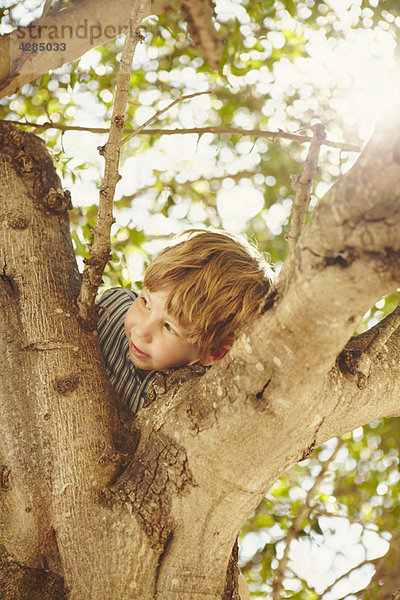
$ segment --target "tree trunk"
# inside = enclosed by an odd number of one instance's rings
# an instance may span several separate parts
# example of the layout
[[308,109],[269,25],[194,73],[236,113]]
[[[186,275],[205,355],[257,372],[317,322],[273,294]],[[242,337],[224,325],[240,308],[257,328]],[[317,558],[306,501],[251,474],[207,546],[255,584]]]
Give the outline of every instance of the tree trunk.
[[399,331],[388,337],[377,355],[372,356],[367,368],[357,359],[351,369],[336,359],[364,311],[378,298],[398,287],[400,264],[400,172],[397,164],[400,127],[381,128],[355,167],[325,197],[299,242],[260,318],[243,332],[226,358],[210,369],[185,368],[159,377],[147,405],[134,417],[120,406],[107,381],[95,334],[79,328],[75,305],[80,283],[68,229],[69,194],[64,194],[40,139],[0,123],[1,179],[0,297],[1,301],[1,391],[0,510],[3,580],[7,580],[8,598],[24,598],[20,580],[35,581],[39,569],[44,571],[40,586],[61,590],[61,578],[68,599],[213,600],[237,599],[237,570],[230,559],[240,527],[280,473],[323,441],[380,416],[400,415]]
[[[103,490],[118,469],[119,461],[112,439],[112,392],[105,375],[96,335],[80,329],[74,312],[80,281],[70,237],[67,211],[70,206],[69,196],[62,191],[50,159],[41,140],[29,134],[19,132],[3,124],[0,128],[2,217],[0,265],[1,329],[1,438],[1,541],[9,557],[26,567],[47,569],[63,577],[71,598],[134,598],[131,585],[136,571],[143,580],[143,598],[151,597],[158,557],[134,516],[118,507],[105,506]],[[19,598],[17,592],[10,592],[9,598]]]

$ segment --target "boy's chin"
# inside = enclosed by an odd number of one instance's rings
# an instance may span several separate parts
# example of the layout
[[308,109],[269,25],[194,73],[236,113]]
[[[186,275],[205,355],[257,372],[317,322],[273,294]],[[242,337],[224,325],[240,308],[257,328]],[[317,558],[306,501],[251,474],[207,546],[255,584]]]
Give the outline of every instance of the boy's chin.
[[145,372],[155,371],[166,372],[171,369],[176,369],[192,365],[199,364],[198,360],[193,361],[189,363],[177,364],[158,364],[156,363],[149,365],[148,361],[144,360],[141,360],[134,356],[130,356],[132,362],[138,371]]
[[144,360],[137,357],[130,352],[130,360],[136,368],[140,370],[145,371],[155,370],[153,366],[149,364],[149,360]]
[[130,359],[136,369],[142,372],[159,371],[167,371],[170,367],[163,364],[159,364],[155,361],[147,359],[142,359],[135,356],[131,354]]

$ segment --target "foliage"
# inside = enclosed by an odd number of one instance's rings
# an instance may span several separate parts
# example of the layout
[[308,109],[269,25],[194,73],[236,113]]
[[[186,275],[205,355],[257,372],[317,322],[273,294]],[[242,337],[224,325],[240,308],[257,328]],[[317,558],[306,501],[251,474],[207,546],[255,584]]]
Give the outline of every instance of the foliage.
[[[150,17],[142,24],[145,41],[134,61],[126,126],[134,129],[179,95],[209,90],[212,94],[181,103],[159,117],[152,127],[168,128],[223,127],[308,133],[311,125],[321,120],[326,126],[328,138],[361,145],[370,129],[374,84],[367,91],[361,79],[362,60],[357,71],[343,59],[334,73],[330,56],[350,56],[356,49],[371,46],[372,55],[383,39],[388,49],[399,36],[400,21],[398,0],[280,0],[216,0],[216,27],[225,47],[218,73],[209,66],[191,42],[183,17],[173,10],[159,17]],[[113,257],[104,275],[105,286],[138,284],[150,256],[171,234],[191,226],[227,227],[253,238],[279,269],[287,254],[286,236],[294,193],[292,176],[300,172],[307,148],[297,142],[209,132],[201,135],[139,135],[123,147],[121,162],[122,179],[116,203],[116,226],[112,233]],[[351,557],[343,557],[334,545],[319,579],[299,553],[310,556],[333,536],[329,531],[345,531],[342,521],[354,535],[354,554],[365,569],[361,585],[366,588],[377,564],[371,550],[371,535],[383,538],[382,555],[399,535],[397,420],[376,422],[343,438],[339,453],[331,460],[314,494],[307,501],[307,490],[311,488],[337,441],[330,442],[280,478],[241,531],[242,562],[255,599],[270,594],[290,532],[293,537],[283,578],[284,598],[338,598],[347,595],[333,582],[352,567]],[[107,128],[111,114],[116,75],[123,42],[122,38],[92,50],[73,65],[67,65],[26,85],[13,97],[0,101],[0,118]],[[53,155],[63,180],[71,189],[75,208],[70,213],[72,236],[80,265],[86,256],[97,214],[97,195],[102,167],[96,148],[106,142],[105,134],[65,132],[52,128],[41,133]],[[320,169],[311,197],[310,214],[322,193],[351,166],[358,155],[325,148],[321,154]],[[1,31],[5,32],[40,15],[43,2],[36,0],[0,2]],[[356,332],[360,333],[390,312],[399,301],[400,293],[378,300]],[[357,593],[351,598],[374,598],[380,580],[372,580],[367,592]],[[389,76],[388,50],[376,67]],[[308,501],[301,526],[293,530],[294,518]],[[359,115],[360,98],[365,112]],[[60,0],[55,7],[71,4]],[[370,55],[362,57],[370,65]]]
[[[242,550],[252,546],[257,549],[241,566],[248,575],[255,597],[264,597],[259,590],[270,593],[285,548],[290,539],[289,559],[284,579],[285,598],[339,598],[343,597],[370,598],[381,597],[379,591],[382,580],[389,577],[390,566],[378,557],[388,551],[392,540],[396,545],[399,533],[399,452],[397,443],[399,419],[388,421],[376,421],[345,436],[341,440],[332,440],[316,451],[312,457],[295,466],[279,479],[242,530]],[[301,511],[305,512],[301,523],[295,524],[295,518]],[[306,494],[316,482],[317,486],[310,498]],[[357,592],[357,587],[363,591],[351,597],[349,592]],[[376,568],[381,578],[372,577]],[[334,448],[340,450],[332,457]]]

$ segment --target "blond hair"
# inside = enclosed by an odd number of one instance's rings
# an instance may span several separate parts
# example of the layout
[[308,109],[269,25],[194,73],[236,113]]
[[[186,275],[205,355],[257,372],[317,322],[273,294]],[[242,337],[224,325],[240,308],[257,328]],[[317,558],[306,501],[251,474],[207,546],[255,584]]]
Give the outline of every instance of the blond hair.
[[184,232],[186,239],[161,251],[147,269],[144,278],[144,286],[152,292],[166,289],[169,293],[166,302],[166,311],[180,323],[183,332],[188,342],[198,345],[204,352],[215,353],[226,344],[232,344],[241,326],[249,321],[256,315],[259,305],[269,290],[273,276],[272,270],[256,248],[238,237],[226,232],[210,230],[192,229]]

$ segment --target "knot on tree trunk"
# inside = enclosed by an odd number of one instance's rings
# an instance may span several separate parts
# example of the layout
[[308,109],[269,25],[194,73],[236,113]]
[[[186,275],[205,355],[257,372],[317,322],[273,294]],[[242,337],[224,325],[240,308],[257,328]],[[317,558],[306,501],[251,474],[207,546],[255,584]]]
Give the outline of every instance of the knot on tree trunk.
[[[31,134],[16,129],[10,124],[3,122],[0,131],[0,145],[1,151],[19,175],[29,194],[33,194],[36,208],[50,213],[61,214],[72,208],[70,192],[62,190],[51,159],[42,140]],[[27,229],[28,223],[22,215],[14,216],[10,226],[14,229]]]
[[63,579],[59,576],[45,569],[41,569],[29,568],[10,559],[6,553],[2,551],[0,546],[0,587],[2,600],[67,600],[67,595],[64,585]]

